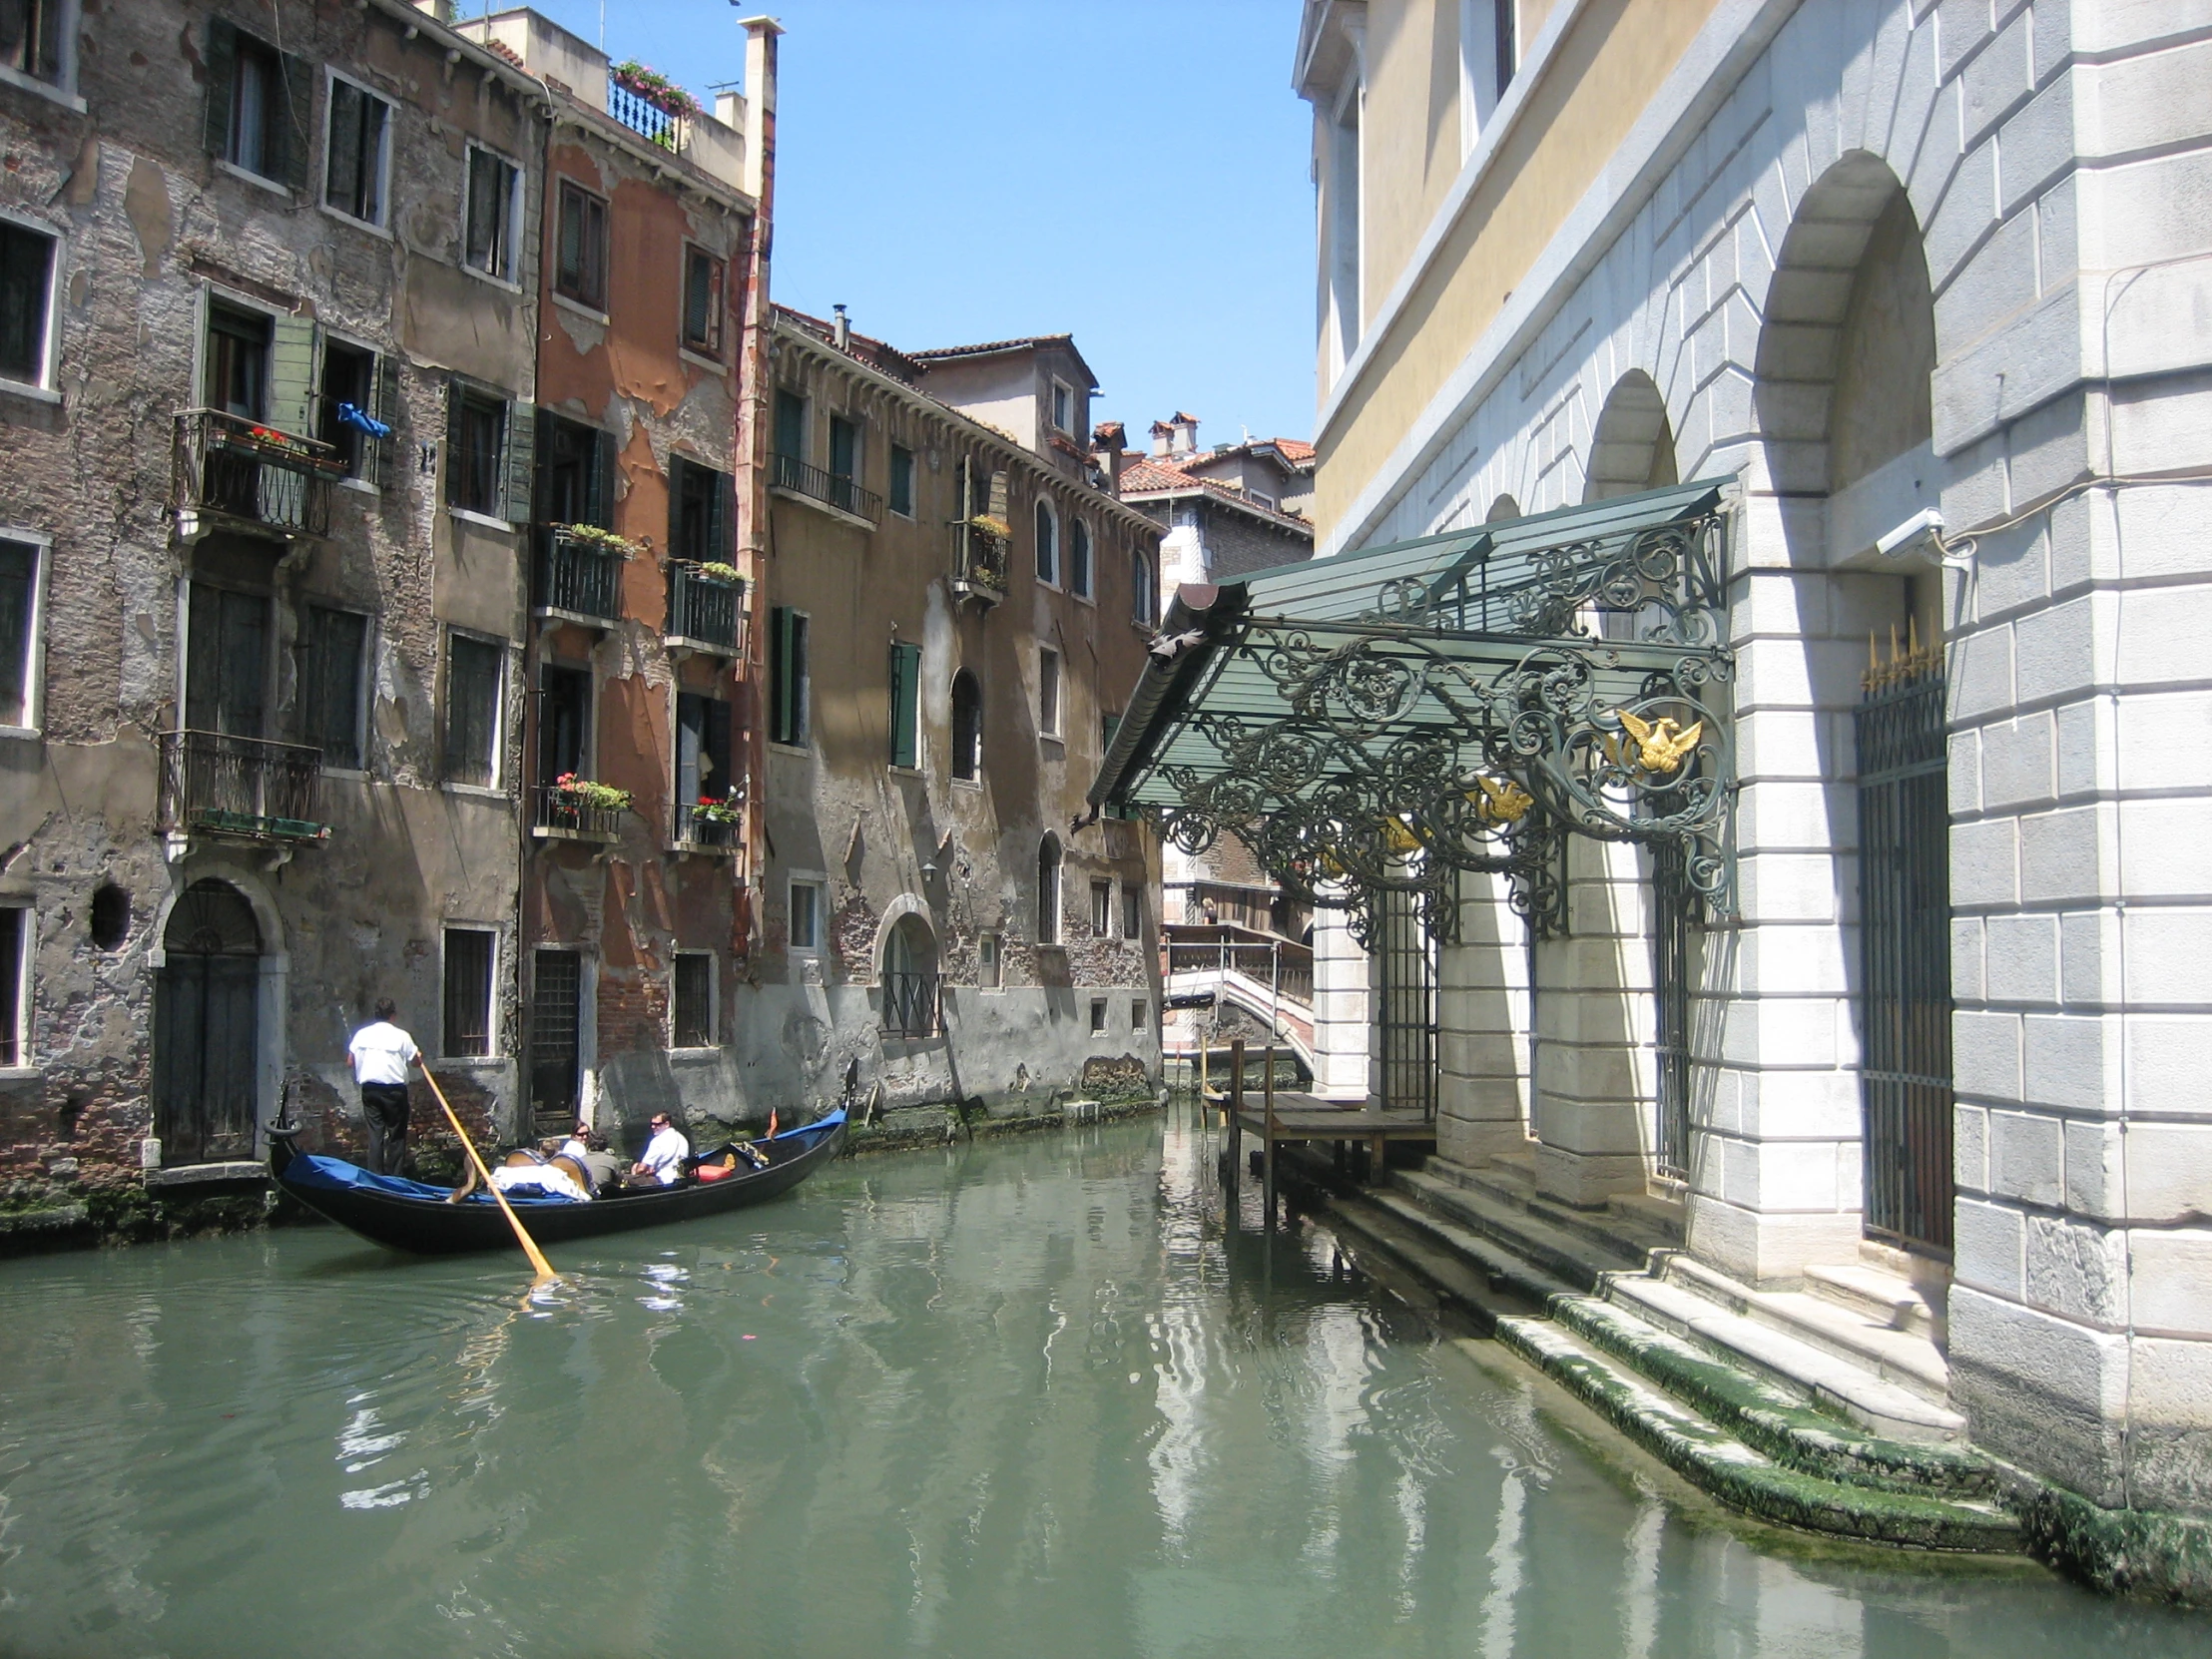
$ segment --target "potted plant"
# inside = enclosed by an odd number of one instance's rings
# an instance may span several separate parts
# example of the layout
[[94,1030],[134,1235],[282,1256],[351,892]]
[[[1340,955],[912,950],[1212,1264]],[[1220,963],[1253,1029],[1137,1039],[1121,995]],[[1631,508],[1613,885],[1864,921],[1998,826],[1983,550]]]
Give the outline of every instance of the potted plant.
[[735,586],[742,582],[742,576],[736,567],[721,561],[701,561],[692,566],[695,574],[704,579]]
[[573,772],[559,775],[550,789],[548,802],[553,828],[585,829],[587,814],[615,813],[628,810],[634,804],[631,792],[596,781],[580,778]]
[[689,92],[657,71],[635,60],[627,60],[613,66],[608,73],[616,84],[672,117],[683,118],[695,117],[701,113],[701,107]]
[[581,523],[557,524],[550,526],[556,536],[569,542],[625,559],[640,555],[642,550],[639,544],[609,529]]

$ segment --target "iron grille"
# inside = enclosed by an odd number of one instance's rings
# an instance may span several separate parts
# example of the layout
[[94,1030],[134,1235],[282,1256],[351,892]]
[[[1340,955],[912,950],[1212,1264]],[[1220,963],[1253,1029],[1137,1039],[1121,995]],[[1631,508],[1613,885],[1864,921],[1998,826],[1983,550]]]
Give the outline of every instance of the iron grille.
[[539,1119],[573,1119],[578,1097],[582,987],[581,956],[575,951],[542,948],[535,953],[530,1042],[531,1103]]
[[218,410],[196,408],[177,416],[174,465],[174,504],[178,509],[216,514],[288,533],[320,537],[328,534],[330,488],[346,469],[329,445]]
[[1693,930],[1699,900],[1686,874],[1684,846],[1679,840],[1668,838],[1652,842],[1654,928],[1655,1046],[1657,1065],[1656,1123],[1653,1142],[1655,1173],[1663,1180],[1682,1182],[1689,1178],[1692,1070],[1690,1021],[1695,963]]
[[695,566],[682,562],[670,563],[668,635],[737,654],[743,590],[737,584],[705,575]]
[[326,832],[319,819],[319,787],[323,756],[316,749],[207,731],[179,731],[162,734],[162,825],[168,830],[286,840],[315,840]]
[[811,465],[790,454],[779,452],[772,454],[772,485],[777,488],[823,502],[840,511],[866,519],[871,525],[880,522],[883,502],[878,494],[860,487],[850,476]]
[[1382,1105],[1391,1109],[1419,1108],[1425,1120],[1433,1120],[1436,1104],[1436,1020],[1434,956],[1421,893],[1386,889],[1377,899],[1381,910],[1382,980],[1380,1031],[1382,1042]]
[[608,621],[620,618],[620,554],[556,529],[544,532],[539,554],[536,607]]
[[1952,1244],[1952,1104],[1947,864],[1947,786],[1944,676],[1928,655],[1918,653],[1870,676],[1867,693],[1856,713],[1861,853],[1863,1101],[1866,1228],[1870,1235],[1947,1255]]
[[883,1034],[906,1038],[928,1038],[937,1034],[939,976],[931,971],[892,971],[882,974]]

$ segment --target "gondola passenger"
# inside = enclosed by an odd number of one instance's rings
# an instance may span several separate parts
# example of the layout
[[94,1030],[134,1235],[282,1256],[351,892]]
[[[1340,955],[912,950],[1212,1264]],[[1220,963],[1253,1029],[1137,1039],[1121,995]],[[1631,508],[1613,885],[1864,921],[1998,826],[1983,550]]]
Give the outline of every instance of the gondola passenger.
[[651,1137],[643,1153],[630,1172],[632,1185],[673,1186],[680,1181],[691,1155],[691,1148],[687,1138],[675,1128],[667,1112],[657,1112],[651,1119]]

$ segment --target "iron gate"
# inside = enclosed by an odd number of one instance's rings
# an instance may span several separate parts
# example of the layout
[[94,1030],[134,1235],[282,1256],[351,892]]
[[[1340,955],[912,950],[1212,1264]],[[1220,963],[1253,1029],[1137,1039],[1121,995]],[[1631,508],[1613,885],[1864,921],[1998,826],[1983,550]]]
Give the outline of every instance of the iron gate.
[[1419,1108],[1425,1119],[1433,1119],[1436,1102],[1436,1016],[1433,948],[1419,893],[1385,889],[1376,900],[1382,912],[1380,934],[1382,974],[1380,1024],[1382,1047],[1382,1104],[1386,1108]]
[[1698,903],[1687,874],[1682,842],[1664,838],[1652,843],[1653,936],[1657,1078],[1656,1117],[1653,1142],[1655,1173],[1662,1181],[1685,1182],[1689,1178],[1691,1065],[1691,989],[1694,972],[1693,929]]
[[1911,652],[1871,671],[1856,716],[1861,853],[1863,1098],[1866,1229],[1871,1236],[1947,1255],[1952,1243],[1952,1127],[1950,949],[1948,922],[1945,683],[1937,651]]
[[535,1115],[545,1124],[563,1119],[572,1124],[578,1107],[582,998],[582,961],[578,951],[542,948],[535,952],[530,1039],[531,1100]]

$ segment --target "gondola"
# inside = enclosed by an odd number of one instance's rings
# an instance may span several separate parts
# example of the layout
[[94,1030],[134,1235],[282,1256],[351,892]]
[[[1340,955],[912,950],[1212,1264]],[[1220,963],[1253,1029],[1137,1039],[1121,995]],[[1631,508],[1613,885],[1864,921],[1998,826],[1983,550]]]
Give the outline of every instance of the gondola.
[[[296,1129],[272,1129],[271,1171],[278,1186],[308,1208],[369,1241],[392,1250],[421,1256],[516,1249],[515,1235],[490,1195],[480,1190],[458,1203],[446,1202],[451,1189],[397,1177],[377,1175],[344,1160],[296,1152],[291,1144]],[[689,1181],[663,1190],[612,1194],[581,1203],[509,1193],[509,1201],[541,1247],[649,1227],[691,1222],[743,1209],[787,1193],[836,1156],[844,1137],[846,1114],[841,1108],[819,1120],[751,1143],[767,1156],[767,1165],[710,1182]]]

